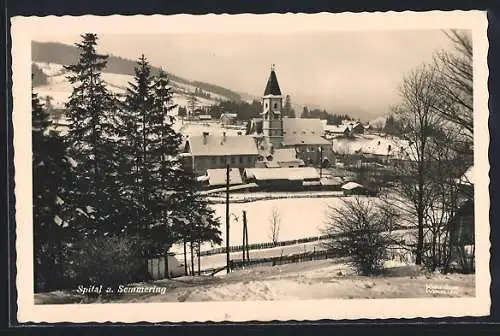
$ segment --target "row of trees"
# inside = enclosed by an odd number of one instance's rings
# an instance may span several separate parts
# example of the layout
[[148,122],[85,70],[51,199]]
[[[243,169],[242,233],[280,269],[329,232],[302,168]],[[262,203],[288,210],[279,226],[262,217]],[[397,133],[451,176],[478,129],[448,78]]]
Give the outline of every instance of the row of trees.
[[[413,177],[413,183],[402,184],[402,195],[413,204],[411,211],[417,221],[417,243],[415,249],[416,265],[427,264],[433,269],[447,266],[453,252],[450,239],[453,235],[453,228],[448,225],[449,220],[457,211],[463,200],[457,180],[473,163],[473,101],[472,42],[470,36],[463,32],[451,31],[448,36],[454,46],[454,50],[437,52],[432,64],[424,64],[406,76],[400,89],[402,102],[393,109],[401,124],[401,137],[410,143],[411,160],[399,166],[402,175]],[[472,200],[474,194],[466,194],[462,196]]]
[[195,96],[203,98],[209,99],[211,98],[211,94],[208,92],[206,92],[201,89],[197,87],[196,86],[194,93]]
[[304,106],[302,112],[300,116],[302,118],[327,120],[327,125],[339,125],[345,120],[354,120],[349,115],[345,114],[330,114],[325,110],[317,109],[313,109],[309,110],[307,106]]
[[[392,190],[382,194],[378,202],[360,200],[346,201],[343,207],[330,209],[328,233],[348,232],[345,241],[331,243],[349,250],[355,264],[362,273],[372,273],[380,269],[390,247],[413,254],[416,265],[426,266],[430,270],[448,271],[453,261],[457,261],[462,271],[469,272],[474,270],[474,249],[468,252],[472,254],[467,262],[459,257],[465,255],[466,245],[474,245],[473,228],[456,226],[461,224],[452,220],[462,206],[474,201],[473,188],[464,188],[459,179],[473,163],[473,102],[472,44],[470,36],[460,31],[452,31],[447,34],[454,47],[451,51],[438,51],[432,63],[422,65],[405,76],[400,88],[401,100],[387,121],[386,128],[401,138],[401,146],[410,154],[406,159],[394,161],[394,170],[385,172],[401,182],[397,191]],[[402,241],[394,240],[391,231],[396,227],[404,227],[415,233],[414,237]],[[371,179],[380,180],[387,177],[370,174]]]
[[209,113],[213,119],[219,119],[223,113],[232,113],[237,114],[237,118],[240,120],[245,121],[260,117],[260,113],[262,112],[262,103],[256,100],[252,101],[252,103],[248,103],[244,101],[228,101],[221,101],[217,104],[209,107]]
[[[107,56],[96,53],[97,38],[96,34],[83,34],[81,43],[76,43],[81,55],[77,63],[66,67],[73,91],[66,105],[66,116],[69,123],[67,133],[63,136],[52,132],[49,117],[37,97],[33,96],[33,151],[35,262],[36,290],[62,288],[77,282],[95,282],[115,284],[120,281],[144,280],[147,276],[146,262],[137,262],[152,253],[166,253],[174,243],[181,242],[193,248],[205,241],[220,242],[219,222],[205,200],[198,192],[198,187],[193,175],[183,170],[178,157],[182,137],[172,129],[168,112],[173,108],[172,93],[167,74],[162,71],[154,77],[147,59],[143,56],[138,60],[133,81],[129,83],[124,99],[119,99],[108,90],[100,73],[106,66]],[[122,249],[115,246],[118,242],[128,250],[128,254],[117,255]],[[101,251],[91,256],[89,251]],[[122,265],[115,265],[118,257]],[[123,260],[119,258],[132,258],[135,260]]]

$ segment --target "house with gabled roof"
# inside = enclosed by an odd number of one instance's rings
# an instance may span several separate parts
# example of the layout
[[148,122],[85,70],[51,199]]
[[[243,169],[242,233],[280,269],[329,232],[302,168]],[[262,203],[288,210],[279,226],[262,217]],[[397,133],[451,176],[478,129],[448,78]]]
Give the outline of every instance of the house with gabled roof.
[[244,135],[228,136],[224,131],[222,135],[216,134],[212,134],[204,131],[201,135],[188,137],[185,143],[183,152],[181,156],[183,160],[184,167],[200,175],[204,175],[208,169],[226,168],[227,163],[232,168],[249,168],[254,167],[259,154],[253,137]]

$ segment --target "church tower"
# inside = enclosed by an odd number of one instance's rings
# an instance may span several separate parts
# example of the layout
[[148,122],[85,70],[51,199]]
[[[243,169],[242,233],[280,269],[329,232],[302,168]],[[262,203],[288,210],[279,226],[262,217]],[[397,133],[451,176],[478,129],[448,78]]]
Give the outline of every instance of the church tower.
[[273,146],[273,148],[278,148],[282,147],[283,137],[282,102],[282,96],[273,64],[265,90],[262,101],[263,109],[262,115],[263,123],[263,134]]

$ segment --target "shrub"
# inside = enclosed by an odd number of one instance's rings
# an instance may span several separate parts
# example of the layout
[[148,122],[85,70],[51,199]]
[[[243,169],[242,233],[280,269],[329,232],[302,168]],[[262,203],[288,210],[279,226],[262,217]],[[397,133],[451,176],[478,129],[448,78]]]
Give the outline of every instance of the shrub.
[[70,255],[69,276],[74,287],[80,284],[93,284],[107,286],[115,286],[141,280],[146,280],[146,263],[144,257],[140,256],[142,247],[137,237],[121,235],[119,236],[112,236],[91,238],[81,241],[73,247]]
[[390,231],[396,213],[390,209],[381,205],[376,205],[372,200],[356,197],[352,199],[343,199],[343,206],[337,208],[333,207],[329,207],[326,234],[330,234],[334,237],[340,233],[342,238],[333,238],[325,243],[329,249],[340,248],[351,257],[350,262],[361,274],[366,275],[375,274],[382,270],[384,261],[388,259],[387,247],[391,244]]

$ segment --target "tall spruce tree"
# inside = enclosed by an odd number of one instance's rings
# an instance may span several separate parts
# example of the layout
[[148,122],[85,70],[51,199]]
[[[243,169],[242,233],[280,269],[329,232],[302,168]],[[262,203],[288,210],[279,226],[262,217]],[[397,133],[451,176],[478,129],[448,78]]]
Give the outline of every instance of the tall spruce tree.
[[308,109],[306,105],[305,107],[304,105],[303,110],[301,114],[301,118],[310,118],[310,114]]
[[182,140],[181,135],[172,129],[173,118],[168,113],[176,107],[172,100],[173,94],[172,88],[169,84],[169,80],[165,71],[161,70],[154,80],[153,91],[154,96],[153,105],[150,117],[151,125],[151,132],[156,135],[151,144],[151,155],[155,164],[150,166],[150,172],[154,181],[152,185],[152,200],[151,208],[154,217],[153,226],[151,233],[152,241],[156,248],[168,251],[171,246],[177,238],[178,234],[179,221],[172,214],[175,209],[175,201],[173,205],[169,198],[174,197],[176,181],[181,170],[181,164],[178,157]]
[[63,141],[58,134],[50,130],[51,124],[49,117],[40,102],[36,94],[32,94],[32,139],[33,203],[34,258],[35,291],[55,289],[63,287],[64,271],[63,265],[65,245],[71,236],[68,225],[68,209],[67,195],[71,182],[70,166]]
[[296,117],[294,109],[292,108],[290,95],[286,95],[285,100],[284,106],[283,111],[284,109],[284,116],[288,116],[290,118],[294,118]]
[[151,189],[154,182],[150,169],[155,162],[151,154],[151,147],[155,134],[153,133],[151,117],[154,99],[153,92],[153,78],[150,65],[143,54],[138,60],[135,69],[134,81],[128,83],[121,114],[120,145],[122,156],[122,169],[123,173],[120,178],[124,189],[122,193],[130,203],[131,217],[129,231],[140,233],[145,240],[148,229],[153,219],[150,211]]
[[119,194],[119,184],[116,177],[119,173],[119,167],[118,154],[115,146],[116,130],[116,99],[107,89],[101,74],[106,65],[107,55],[97,54],[96,47],[98,38],[96,34],[87,33],[82,35],[82,41],[75,44],[80,52],[78,63],[64,67],[70,72],[67,78],[74,88],[66,106],[66,111],[69,122],[69,126],[66,141],[70,149],[71,157],[76,161],[75,174],[74,200],[77,207],[78,223],[80,230],[85,236],[106,234],[121,231],[121,205]]

